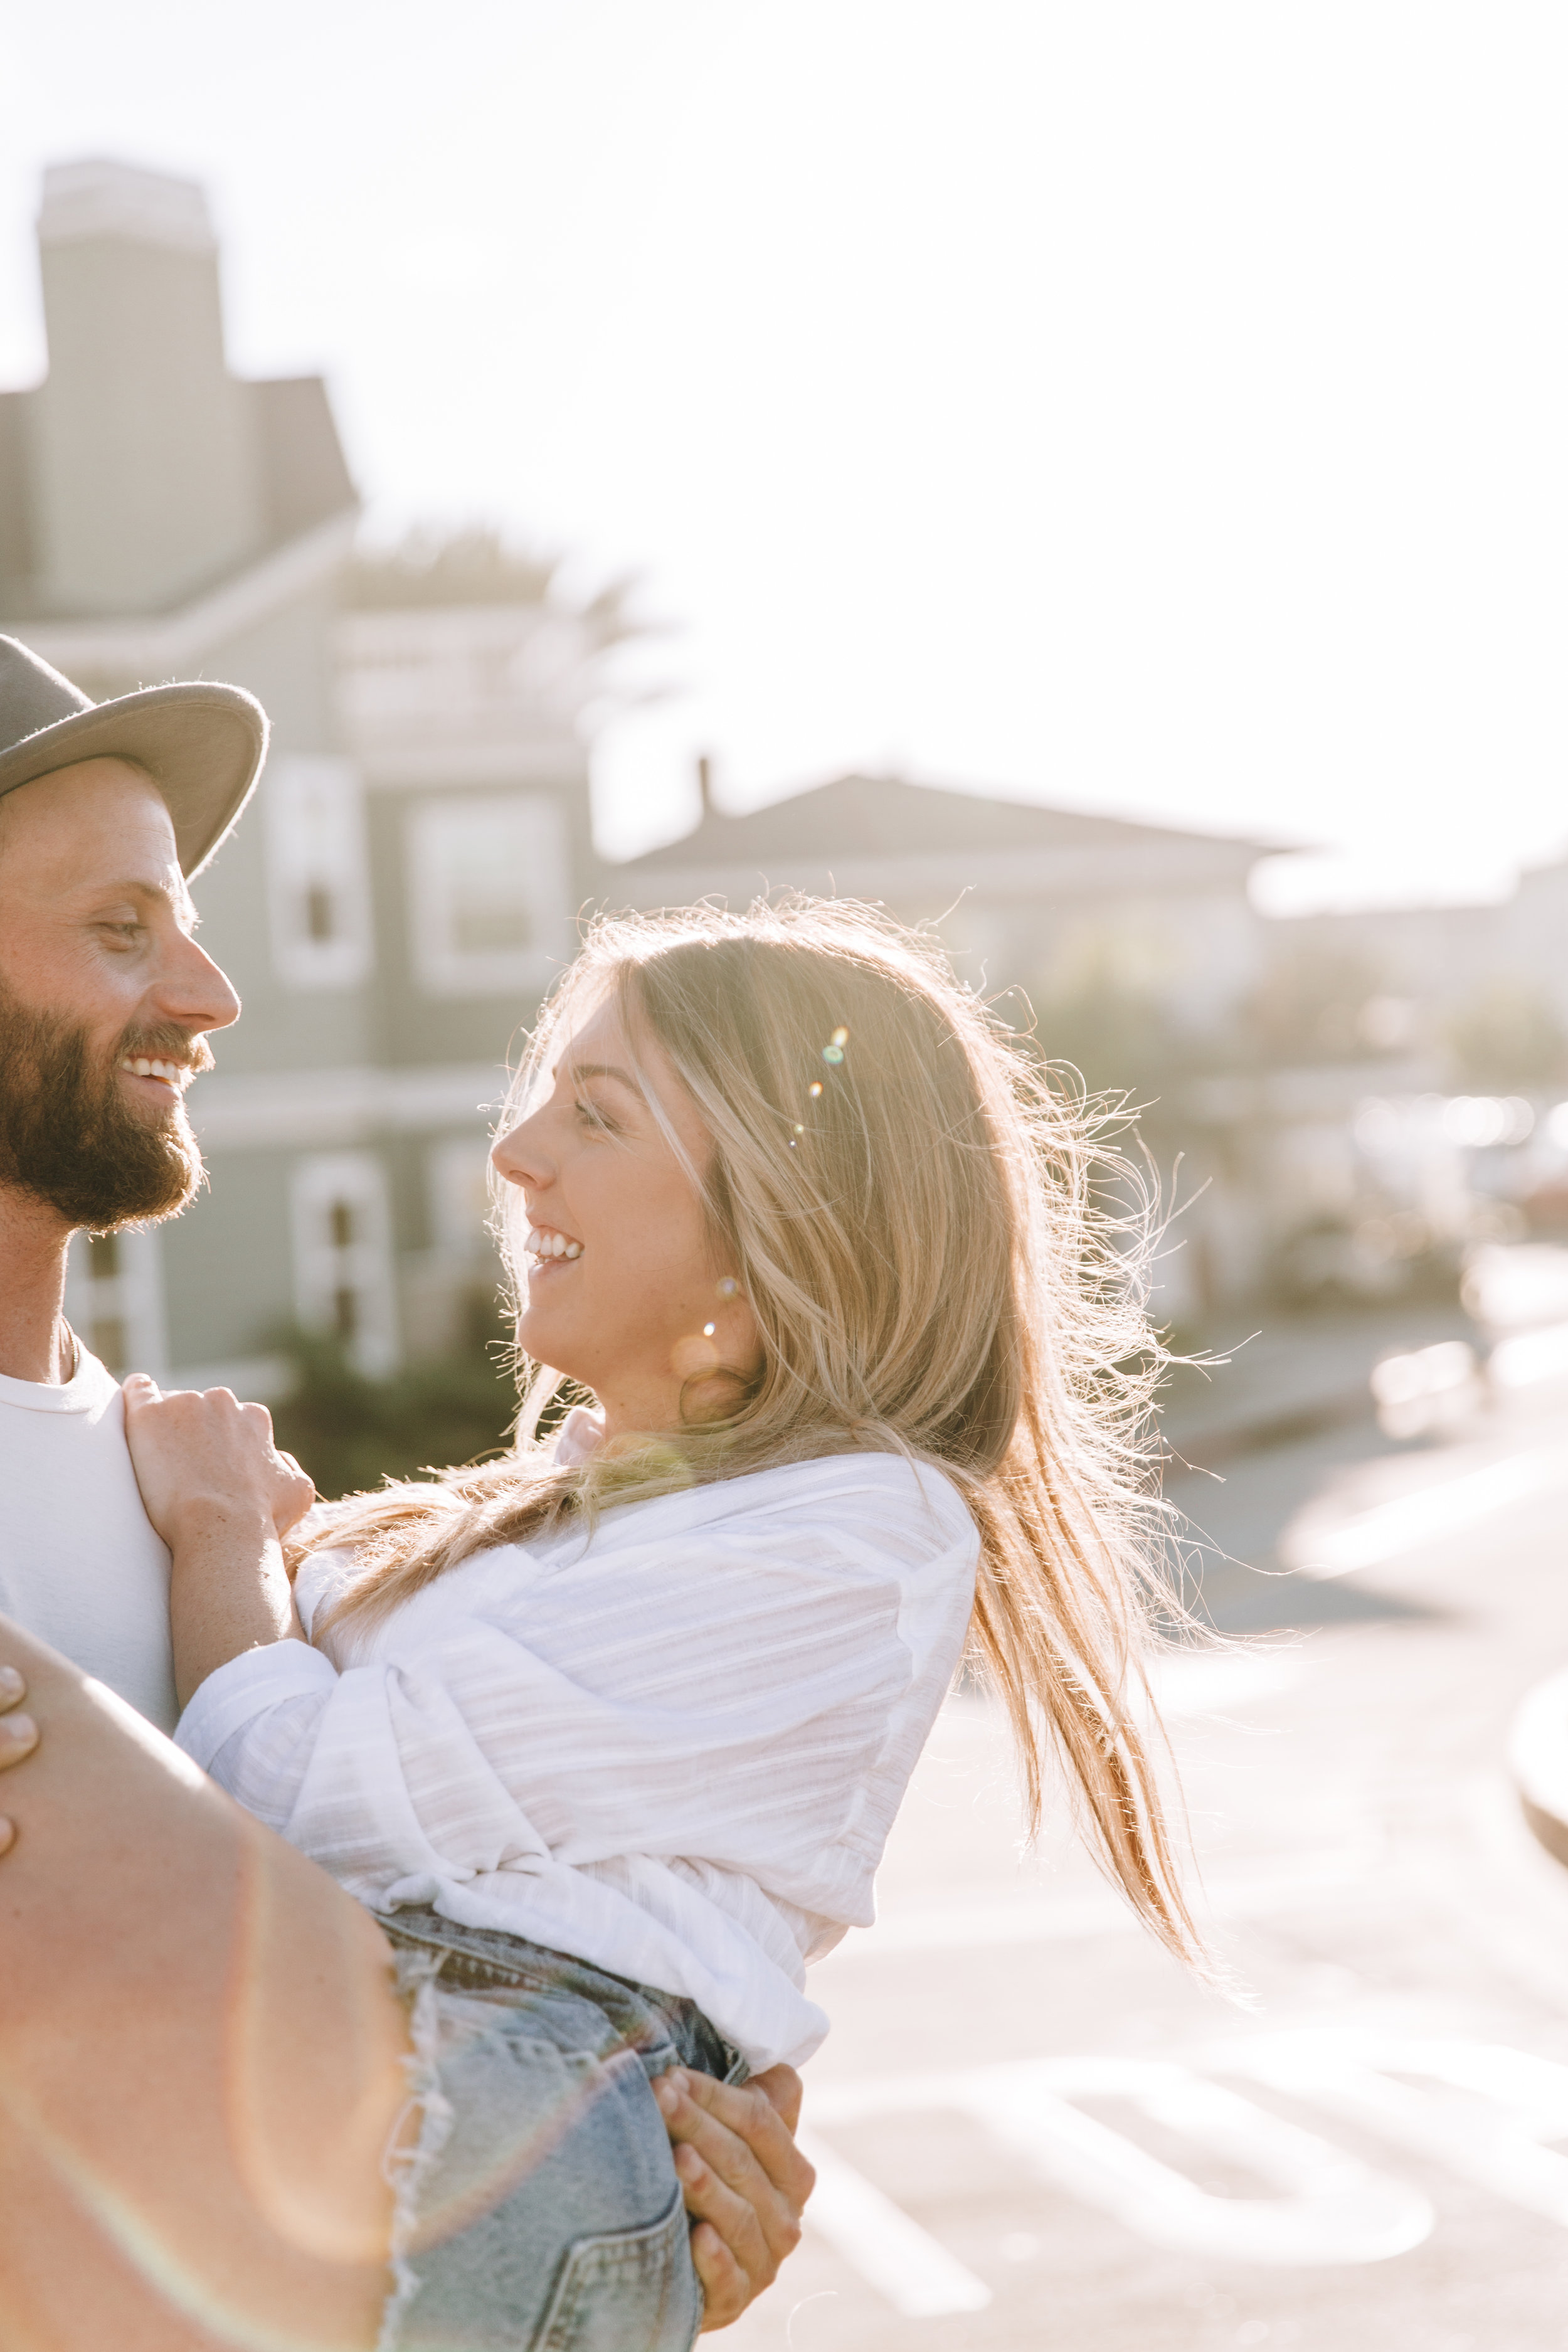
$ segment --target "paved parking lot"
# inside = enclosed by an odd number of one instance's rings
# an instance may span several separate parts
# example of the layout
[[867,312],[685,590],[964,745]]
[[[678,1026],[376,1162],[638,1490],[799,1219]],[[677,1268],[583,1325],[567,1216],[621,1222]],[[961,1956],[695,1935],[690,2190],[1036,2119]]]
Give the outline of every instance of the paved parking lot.
[[[1228,1653],[1177,1660],[1163,1695],[1182,1761],[1208,1907],[1238,1995],[1205,1992],[1149,1944],[1057,1825],[1041,1857],[1023,1864],[1005,1740],[989,1707],[966,1696],[950,1703],[900,1822],[882,1879],[880,1920],[814,1972],[836,2030],[808,2073],[806,2121],[823,2175],[807,2242],[775,2290],[726,2339],[739,2352],[1215,2352],[1232,2346],[1334,2352],[1560,2352],[1568,2338],[1568,1874],[1530,1839],[1502,1766],[1508,1723],[1520,1696],[1568,1654],[1568,1412],[1560,1397],[1476,1424],[1442,1446],[1391,1448],[1367,1422],[1231,1463],[1226,1486],[1184,1480],[1180,1499],[1234,1558],[1208,1568],[1217,1616],[1247,1628]],[[1324,1550],[1365,1563],[1328,1581],[1253,1574]]]

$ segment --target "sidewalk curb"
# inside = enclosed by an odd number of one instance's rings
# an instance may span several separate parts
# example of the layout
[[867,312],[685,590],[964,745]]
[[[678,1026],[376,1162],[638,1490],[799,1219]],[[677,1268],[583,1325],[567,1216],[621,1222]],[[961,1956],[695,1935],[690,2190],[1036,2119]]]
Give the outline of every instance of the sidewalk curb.
[[1508,1749],[1509,1762],[1528,1825],[1544,1849],[1568,1868],[1568,1675],[1565,1671],[1535,1686],[1518,1708],[1510,1728]]

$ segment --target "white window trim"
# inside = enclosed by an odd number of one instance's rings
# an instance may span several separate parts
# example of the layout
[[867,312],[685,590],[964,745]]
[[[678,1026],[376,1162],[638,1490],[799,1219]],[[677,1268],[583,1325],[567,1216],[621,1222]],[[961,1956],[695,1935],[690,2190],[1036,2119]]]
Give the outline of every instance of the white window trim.
[[437,1251],[444,1260],[482,1266],[495,1256],[495,1244],[487,1228],[488,1199],[486,1181],[489,1146],[482,1137],[446,1137],[431,1145],[426,1156],[431,1234]]
[[[510,995],[546,989],[570,953],[570,867],[564,809],[557,794],[516,793],[432,796],[416,803],[409,812],[406,839],[412,962],[419,985],[428,995],[453,1000]],[[449,825],[509,814],[534,822],[540,832],[535,858],[528,877],[536,938],[528,947],[492,950],[468,950],[454,943],[440,836]]]
[[[269,763],[262,788],[267,854],[268,912],[274,970],[286,987],[299,991],[342,991],[360,985],[370,976],[374,956],[363,785],[354,762],[339,757],[290,755]],[[320,940],[310,938],[300,920],[301,906],[314,886],[329,889],[339,919],[333,937]]]
[[122,1230],[114,1235],[119,1270],[112,1277],[95,1277],[91,1271],[89,1236],[83,1232],[72,1236],[68,1261],[65,1316],[88,1351],[94,1353],[93,1326],[115,1319],[123,1327],[126,1352],[125,1371],[141,1370],[161,1381],[169,1370],[162,1236],[154,1226],[142,1230]]
[[[294,1163],[290,1187],[295,1311],[303,1329],[326,1333],[334,1329],[337,1293],[351,1290],[355,1301],[355,1329],[348,1349],[349,1359],[366,1377],[382,1378],[395,1369],[399,1356],[386,1175],[380,1159],[370,1151],[309,1155]],[[333,1243],[330,1223],[333,1204],[342,1202],[353,1212],[356,1237],[345,1246]]]

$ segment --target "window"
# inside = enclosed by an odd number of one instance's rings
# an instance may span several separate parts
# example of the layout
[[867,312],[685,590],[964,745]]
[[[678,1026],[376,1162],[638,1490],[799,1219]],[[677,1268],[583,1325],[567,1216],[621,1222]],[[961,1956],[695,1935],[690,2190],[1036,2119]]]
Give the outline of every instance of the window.
[[384,1175],[379,1160],[370,1153],[314,1154],[296,1163],[292,1185],[295,1307],[301,1327],[339,1339],[354,1366],[368,1377],[383,1377],[395,1367],[397,1352],[389,1219]]
[[362,789],[353,762],[328,757],[290,757],[269,764],[263,786],[274,966],[286,985],[300,990],[342,989],[357,985],[369,974],[372,962],[372,935]]
[[558,799],[541,793],[444,797],[417,804],[410,817],[408,839],[413,963],[422,986],[435,996],[468,997],[543,990],[572,949],[569,870],[564,814]]

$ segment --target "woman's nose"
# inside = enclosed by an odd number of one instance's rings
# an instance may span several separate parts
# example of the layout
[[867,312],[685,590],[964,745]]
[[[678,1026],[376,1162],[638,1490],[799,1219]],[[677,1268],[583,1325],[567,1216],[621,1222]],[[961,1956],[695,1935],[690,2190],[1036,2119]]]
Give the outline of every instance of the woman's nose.
[[549,1167],[546,1157],[540,1149],[535,1119],[526,1118],[496,1140],[489,1157],[499,1174],[508,1182],[537,1188],[548,1180]]

